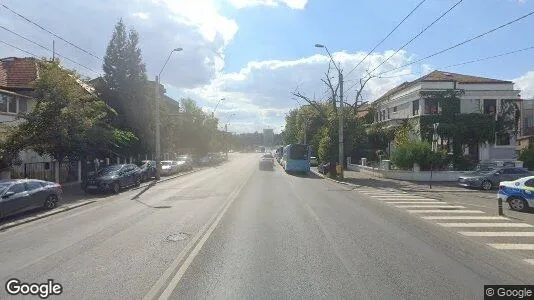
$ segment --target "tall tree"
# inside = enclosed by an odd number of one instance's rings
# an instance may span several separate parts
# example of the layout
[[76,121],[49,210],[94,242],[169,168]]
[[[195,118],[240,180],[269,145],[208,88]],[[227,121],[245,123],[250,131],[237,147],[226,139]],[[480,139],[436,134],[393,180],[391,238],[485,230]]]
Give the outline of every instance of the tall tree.
[[100,87],[99,91],[108,104],[118,111],[118,116],[113,123],[119,127],[134,131],[140,142],[129,152],[147,152],[153,149],[152,132],[153,127],[151,125],[153,118],[151,111],[152,103],[153,99],[147,91],[147,83],[146,68],[142,60],[141,51],[139,47],[139,34],[132,28],[127,32],[124,22],[120,19],[116,25],[107,49],[103,67],[104,73],[104,84]]

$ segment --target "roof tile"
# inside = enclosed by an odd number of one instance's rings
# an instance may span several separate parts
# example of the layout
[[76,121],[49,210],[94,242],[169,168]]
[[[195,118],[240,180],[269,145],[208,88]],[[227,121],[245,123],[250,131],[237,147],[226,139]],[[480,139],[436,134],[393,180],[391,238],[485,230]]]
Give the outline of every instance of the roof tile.
[[23,58],[8,57],[0,59],[0,87],[15,88],[29,88],[33,87],[33,84],[38,77],[38,73],[37,60],[31,57]]

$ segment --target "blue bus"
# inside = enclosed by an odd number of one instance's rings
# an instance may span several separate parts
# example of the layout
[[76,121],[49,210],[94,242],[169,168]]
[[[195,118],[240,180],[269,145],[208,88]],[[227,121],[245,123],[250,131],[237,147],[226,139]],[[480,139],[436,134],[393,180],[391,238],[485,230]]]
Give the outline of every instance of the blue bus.
[[289,144],[283,148],[282,162],[282,166],[287,173],[293,172],[297,172],[308,173],[310,170],[310,146],[303,144]]

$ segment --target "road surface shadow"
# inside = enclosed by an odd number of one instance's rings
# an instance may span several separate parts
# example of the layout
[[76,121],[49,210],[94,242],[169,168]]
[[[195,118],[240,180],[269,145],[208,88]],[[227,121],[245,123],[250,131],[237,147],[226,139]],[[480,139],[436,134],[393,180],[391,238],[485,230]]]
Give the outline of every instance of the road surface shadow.
[[138,193],[131,198],[131,200],[133,200],[139,203],[148,207],[158,209],[167,208],[171,208],[172,206],[165,205],[161,206],[156,206],[145,203],[143,201],[139,200],[139,197],[146,192],[151,188],[156,185],[157,182],[155,180],[151,182]]

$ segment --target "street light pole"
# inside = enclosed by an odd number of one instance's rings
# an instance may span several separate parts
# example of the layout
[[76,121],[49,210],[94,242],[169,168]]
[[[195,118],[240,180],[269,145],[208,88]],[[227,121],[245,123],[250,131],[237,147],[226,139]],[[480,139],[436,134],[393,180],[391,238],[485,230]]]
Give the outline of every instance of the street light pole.
[[184,50],[181,48],[174,48],[169,54],[161,70],[156,77],[155,96],[155,138],[156,146],[155,144],[156,156],[156,170],[155,179],[158,180],[161,178],[161,148],[160,125],[160,88],[159,90],[161,73],[162,73],[171,56],[174,52],[178,52]]
[[341,179],[344,178],[344,143],[343,141],[344,137],[343,130],[344,126],[343,121],[344,123],[343,116],[344,103],[343,96],[343,76],[342,72],[335,62],[330,52],[326,46],[321,44],[315,44],[315,47],[320,48],[325,48],[325,49],[331,60],[338,72],[338,80],[340,89],[339,98],[339,103],[340,101],[338,114],[339,124],[339,132],[338,136],[339,142],[339,155],[338,159],[339,165],[339,175]]

